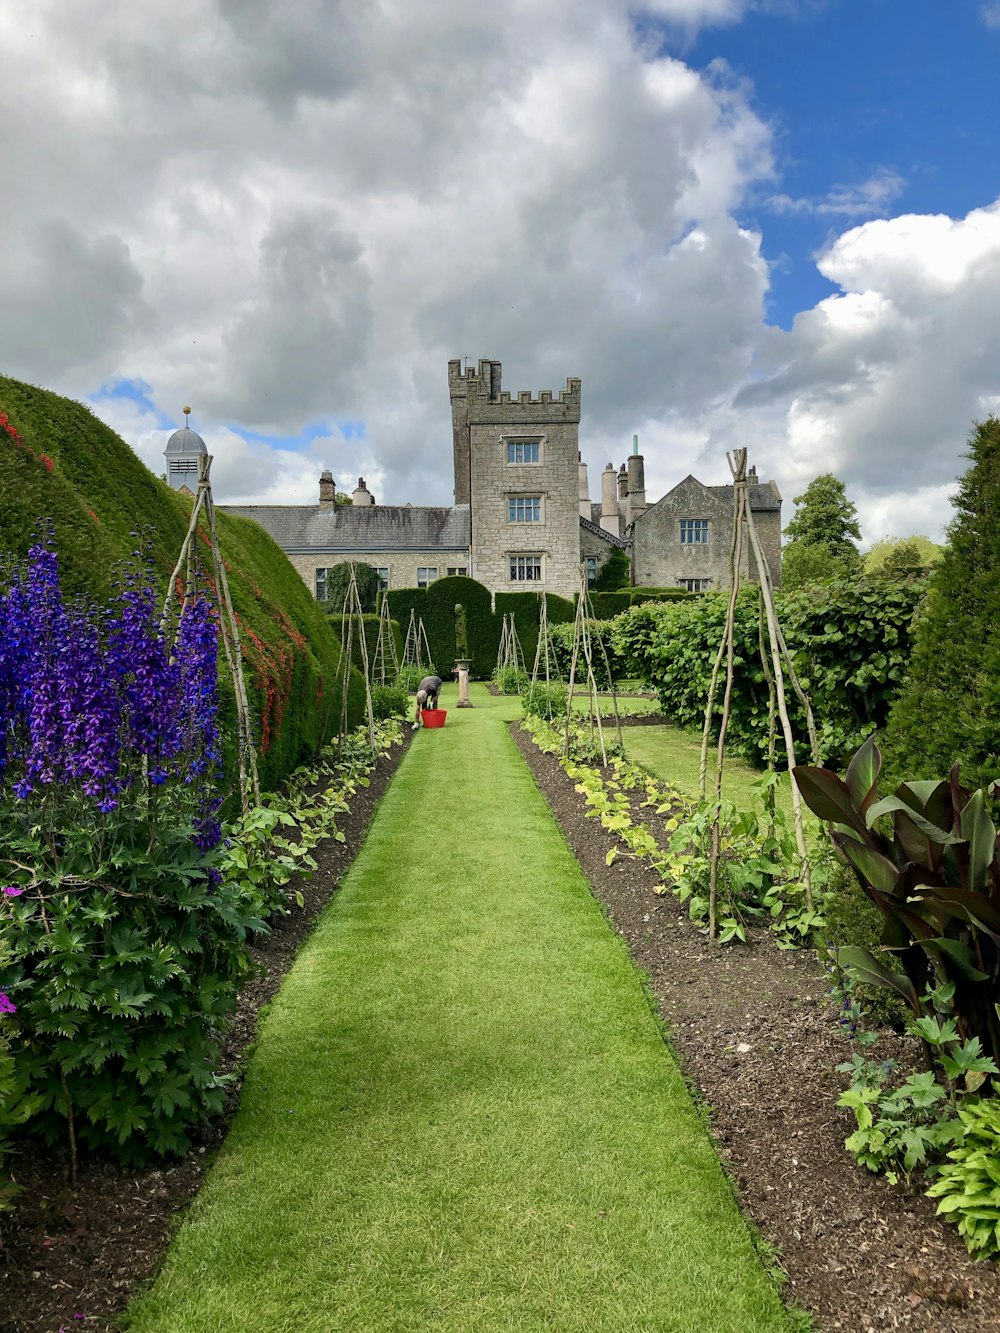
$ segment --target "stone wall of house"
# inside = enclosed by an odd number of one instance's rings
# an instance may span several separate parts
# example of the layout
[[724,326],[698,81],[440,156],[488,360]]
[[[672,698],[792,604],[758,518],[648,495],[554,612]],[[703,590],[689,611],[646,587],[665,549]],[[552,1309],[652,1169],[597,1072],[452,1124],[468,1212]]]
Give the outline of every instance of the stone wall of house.
[[347,560],[370,565],[377,569],[389,569],[389,588],[417,587],[418,567],[437,568],[439,577],[446,577],[450,573],[468,574],[468,551],[439,551],[433,551],[394,553],[360,551],[349,556],[342,553],[326,554],[319,552],[304,554],[288,554],[288,558],[316,597],[317,589],[316,570],[330,568]]
[[[579,583],[580,546],[578,457],[581,385],[579,379],[569,379],[563,392],[541,391],[537,397],[526,391],[514,396],[500,389],[500,363],[480,360],[476,370],[463,370],[458,362],[448,363],[455,432],[456,496],[463,493],[463,470],[467,472],[472,511],[472,576],[494,590],[538,589],[572,597]],[[512,522],[509,517],[510,497],[540,497],[540,522]],[[511,556],[541,556],[541,580],[523,581],[511,578]],[[537,440],[540,446],[540,462],[508,462],[508,441]],[[464,452],[465,431],[468,438],[468,454]]]
[[[730,580],[730,550],[732,534],[732,502],[689,477],[661,500],[646,511],[635,524],[633,534],[633,581],[636,586],[670,586],[697,579],[710,588],[728,588]],[[754,512],[754,520],[774,583],[780,587],[781,561],[781,516],[779,509]],[[681,543],[681,519],[707,519],[709,524],[708,543]],[[756,561],[745,549],[741,567],[743,577],[758,581]]]

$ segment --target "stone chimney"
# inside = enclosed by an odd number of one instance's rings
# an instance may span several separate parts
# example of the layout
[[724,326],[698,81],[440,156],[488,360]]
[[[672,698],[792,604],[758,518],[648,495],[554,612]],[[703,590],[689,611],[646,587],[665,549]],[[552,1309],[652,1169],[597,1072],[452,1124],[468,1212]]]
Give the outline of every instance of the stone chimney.
[[642,454],[634,453],[628,457],[627,484],[627,509],[626,522],[630,526],[647,509],[645,494],[644,471],[644,460]]
[[582,460],[582,455],[578,451],[578,488],[579,512],[581,517],[592,521],[592,509],[589,496],[589,486],[587,465]]
[[601,528],[616,536],[621,536],[621,522],[617,500],[617,485],[616,474],[610,461],[602,473],[601,492],[602,505],[601,510]]
[[620,468],[617,479],[619,509],[623,516],[626,509],[626,500],[628,493],[628,482],[626,468],[624,462]]
[[326,469],[321,474],[319,484],[319,508],[330,508],[335,507],[336,488],[334,479],[330,470]]
[[363,477],[359,477],[358,484],[352,495],[352,504],[355,506],[370,506],[375,504],[375,500],[372,494],[368,491]]

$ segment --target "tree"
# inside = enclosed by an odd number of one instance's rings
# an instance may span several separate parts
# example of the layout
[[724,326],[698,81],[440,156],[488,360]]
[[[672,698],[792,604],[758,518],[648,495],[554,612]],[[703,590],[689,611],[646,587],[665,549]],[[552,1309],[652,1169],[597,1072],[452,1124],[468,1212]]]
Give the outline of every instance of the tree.
[[375,613],[377,606],[377,597],[379,585],[378,572],[368,564],[356,562],[344,562],[332,567],[327,576],[327,585],[326,598],[328,612],[335,621],[341,615],[348,589],[352,565],[355,572],[362,611],[366,613]]
[[817,477],[808,486],[803,494],[794,498],[796,513],[784,531],[788,539],[810,545],[826,545],[834,555],[849,558],[858,554],[856,543],[861,537],[855,504],[847,498],[844,483],[828,472]]
[[595,580],[592,590],[597,592],[610,591],[616,591],[628,588],[631,583],[631,564],[629,558],[621,548],[613,547]]
[[795,591],[809,584],[849,579],[857,572],[859,561],[856,555],[852,558],[837,554],[824,543],[807,543],[800,541],[792,541],[784,547],[782,553],[782,588],[786,591]]
[[347,493],[339,491],[335,493],[335,507],[343,507],[353,505],[353,499],[351,495]]
[[931,574],[927,600],[915,627],[913,651],[907,683],[891,713],[884,743],[891,777],[933,778],[946,776],[954,761],[961,761],[964,785],[978,785],[1000,776],[1000,494],[1000,420],[992,417],[975,427],[966,456],[972,461],[953,501],[956,513],[949,529],[949,544]]
[[864,557],[865,572],[872,575],[893,578],[924,577],[942,557],[944,548],[923,535],[914,535],[905,538],[888,536],[873,545]]

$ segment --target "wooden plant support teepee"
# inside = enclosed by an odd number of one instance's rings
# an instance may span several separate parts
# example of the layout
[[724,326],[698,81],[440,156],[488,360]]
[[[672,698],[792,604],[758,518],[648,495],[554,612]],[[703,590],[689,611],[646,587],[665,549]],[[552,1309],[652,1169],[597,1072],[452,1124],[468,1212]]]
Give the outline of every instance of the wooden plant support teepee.
[[[212,455],[199,455],[198,488],[187,529],[176,564],[169,581],[160,622],[162,632],[173,640],[177,623],[173,616],[174,601],[178,601],[181,610],[185,601],[194,594],[194,556],[193,543],[202,515],[206,521],[219,609],[219,623],[227,666],[233,685],[237,716],[237,752],[242,810],[245,815],[249,811],[251,792],[254,805],[259,805],[261,797],[251,715],[243,670],[242,648],[238,625],[230,594],[225,563],[221,558],[210,476]],[[178,598],[175,592],[183,569],[185,573],[184,593]]]
[[514,612],[504,614],[502,622],[502,630],[496,666],[497,673],[508,668],[513,668],[522,673],[526,672],[523,653],[515,623]]
[[580,566],[581,590],[577,600],[577,609],[574,627],[574,639],[571,657],[563,753],[568,756],[575,684],[581,653],[585,668],[592,744],[596,733],[601,753],[603,766],[607,766],[607,752],[594,665],[596,644],[602,655],[610,684],[618,746],[622,744],[621,725],[617,702],[617,695],[606,650],[600,633],[592,628],[595,622],[587,578],[586,564]]
[[547,687],[553,680],[561,682],[561,674],[550,637],[546,594],[543,590],[540,599],[538,636],[531,678],[532,687],[539,683],[540,673]]
[[415,608],[411,608],[411,614],[404,646],[403,669],[414,667],[419,671],[431,665],[431,655],[425,627],[422,618],[417,618]]
[[[731,712],[735,654],[735,615],[745,555],[753,554],[759,577],[761,617],[757,632],[763,670],[769,689],[772,736],[775,706],[781,723],[790,782],[794,826],[807,907],[813,909],[808,851],[806,843],[801,799],[792,771],[796,763],[791,725],[788,714],[785,673],[806,715],[814,763],[820,762],[812,708],[795,672],[777,616],[770,572],[756,529],[749,501],[746,467],[747,449],[739,448],[726,455],[734,482],[734,510],[730,552],[730,592],[723,635],[714,661],[704,719],[699,779],[701,796],[705,798],[708,749],[722,660],[726,663],[724,698],[717,742],[714,808],[710,861],[709,934],[713,940],[717,935],[718,876],[721,842],[721,807],[727,731]],[[774,761],[773,737],[769,742],[769,763]]]
[[342,749],[347,732],[349,687],[355,637],[357,637],[365,689],[366,713],[370,745],[374,754],[376,747],[371,688],[371,676],[363,613],[354,565],[350,564],[350,577],[341,613],[341,658],[338,670],[338,679],[340,686],[340,723],[338,737],[338,750]]
[[371,681],[383,686],[394,684],[398,678],[400,665],[393,633],[388,598],[383,595],[380,611],[380,621],[371,670]]

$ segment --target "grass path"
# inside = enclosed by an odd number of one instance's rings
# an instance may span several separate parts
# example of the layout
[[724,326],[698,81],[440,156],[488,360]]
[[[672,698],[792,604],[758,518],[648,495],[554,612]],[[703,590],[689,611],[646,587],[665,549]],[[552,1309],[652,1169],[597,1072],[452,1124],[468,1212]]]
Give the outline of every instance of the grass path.
[[611,932],[502,722],[511,704],[476,688],[474,711],[451,710],[444,730],[419,733],[385,797],[360,856],[289,975],[264,1025],[232,1130],[152,1289],[132,1310],[133,1333],[330,1333],[338,1331],[614,1330],[740,1333],[789,1327],[621,942]]

